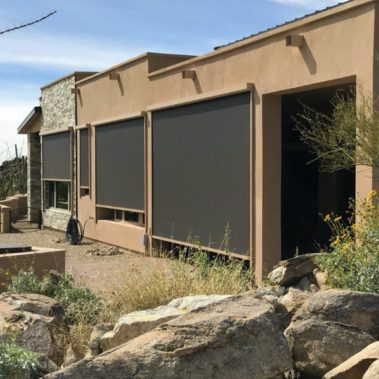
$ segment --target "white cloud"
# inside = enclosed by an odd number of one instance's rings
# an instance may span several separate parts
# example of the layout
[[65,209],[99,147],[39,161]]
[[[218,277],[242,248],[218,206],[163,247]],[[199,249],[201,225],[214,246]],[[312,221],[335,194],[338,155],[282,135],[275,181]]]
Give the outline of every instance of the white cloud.
[[141,52],[136,49],[129,49],[123,46],[109,44],[105,41],[101,41],[91,38],[71,36],[61,36],[47,35],[32,33],[27,34],[19,33],[15,33],[0,40],[0,63],[7,64],[13,64],[55,68],[70,70],[98,70],[115,64]]
[[17,128],[36,104],[33,100],[23,100],[19,101],[11,100],[2,100],[0,103],[0,162],[14,156],[14,145],[17,144],[20,152],[26,155],[26,139],[24,135],[17,135]]
[[26,155],[26,136],[17,134],[17,129],[32,109],[35,106],[39,104],[39,86],[35,83],[31,83],[19,82],[15,80],[15,81],[0,82],[1,86],[0,97],[0,163],[10,157],[14,156],[14,144],[18,145],[19,152]]
[[312,9],[322,9],[328,6],[336,5],[337,4],[341,2],[345,2],[349,0],[295,0],[270,0],[270,1],[287,5],[291,6],[295,6]]

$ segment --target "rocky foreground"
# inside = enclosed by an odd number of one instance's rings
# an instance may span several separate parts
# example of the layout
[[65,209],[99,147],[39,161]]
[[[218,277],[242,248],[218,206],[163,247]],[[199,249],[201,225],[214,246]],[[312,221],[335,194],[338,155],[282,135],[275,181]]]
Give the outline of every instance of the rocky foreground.
[[[313,262],[313,255],[305,255],[283,262],[269,275],[273,285],[265,285],[239,296],[196,296],[177,299],[165,306],[122,316],[115,325],[99,325],[94,328],[90,343],[90,348],[85,357],[77,355],[71,347],[66,355],[64,366],[60,370],[51,363],[46,379],[80,378],[117,379],[160,378],[201,379],[206,378],[277,379],[281,378],[368,379],[379,379],[379,295],[331,289],[326,286],[324,274],[318,271]],[[47,360],[54,360],[54,344],[50,326],[59,322],[59,308],[53,300],[42,296],[1,294],[0,299],[0,334],[11,325],[21,331],[19,337],[21,342],[33,350],[45,355]]]

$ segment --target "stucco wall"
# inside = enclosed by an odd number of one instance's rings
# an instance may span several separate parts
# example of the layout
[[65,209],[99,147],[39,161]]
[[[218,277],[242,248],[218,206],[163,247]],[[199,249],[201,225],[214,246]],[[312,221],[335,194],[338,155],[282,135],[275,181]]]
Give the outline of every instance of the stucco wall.
[[[369,0],[356,0],[308,18],[289,24],[235,45],[173,67],[149,74],[144,60],[120,69],[120,81],[109,80],[107,74],[79,84],[81,96],[77,100],[78,124],[95,123],[102,119],[116,118],[129,113],[137,113],[163,103],[189,101],[215,92],[228,94],[236,86],[242,87],[254,82],[252,154],[253,158],[252,193],[253,198],[252,247],[258,278],[281,258],[281,159],[281,140],[280,95],[324,86],[356,82],[363,93],[372,93],[373,85],[375,28],[374,24],[376,3]],[[92,197],[79,202],[79,216],[95,217],[95,157],[92,153]],[[357,195],[362,196],[372,185],[372,179],[357,172]],[[305,42],[302,48],[286,46],[285,39],[290,34],[303,34]],[[149,185],[151,181],[151,165],[148,172],[147,232],[151,231],[152,194]],[[182,79],[182,70],[196,70],[196,80]],[[151,128],[149,126],[147,143],[148,165],[151,158]],[[94,224],[92,231],[100,240],[106,238]],[[147,113],[147,124],[151,126],[151,114]],[[94,152],[95,142],[93,137],[91,147]]]

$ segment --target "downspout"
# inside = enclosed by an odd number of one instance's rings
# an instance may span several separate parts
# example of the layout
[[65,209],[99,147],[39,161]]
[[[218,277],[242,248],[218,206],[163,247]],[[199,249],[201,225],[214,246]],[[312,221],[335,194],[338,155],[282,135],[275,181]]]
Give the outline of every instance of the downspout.
[[[72,207],[72,216],[77,217],[78,213],[78,199],[77,195],[78,177],[78,171],[76,166],[77,158],[77,152],[78,154],[77,147],[76,139],[77,111],[77,91],[75,91],[74,94],[74,112],[75,124],[73,127],[72,136],[73,134],[73,143],[72,166],[71,165],[72,172],[72,177],[74,182],[74,172],[75,174],[75,185],[72,185],[72,189],[71,189],[73,201],[75,195],[75,207]],[[76,75],[74,73],[75,86],[75,90],[76,88]]]

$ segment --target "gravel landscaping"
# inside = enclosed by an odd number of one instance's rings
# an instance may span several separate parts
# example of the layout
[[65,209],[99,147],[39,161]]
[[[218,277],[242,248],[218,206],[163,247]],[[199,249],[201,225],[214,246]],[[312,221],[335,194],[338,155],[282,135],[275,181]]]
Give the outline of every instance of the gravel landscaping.
[[165,260],[145,256],[142,254],[134,253],[123,249],[119,249],[122,254],[105,256],[100,254],[98,256],[94,251],[107,251],[110,245],[84,239],[81,245],[71,245],[65,241],[65,233],[51,230],[26,229],[19,233],[12,233],[0,234],[0,243],[10,243],[27,244],[37,247],[62,248],[66,249],[66,271],[72,275],[78,284],[83,284],[98,293],[105,295],[108,291],[112,291],[112,282],[116,282],[121,277],[128,274],[128,271],[141,265],[152,268],[157,265],[164,264]]

